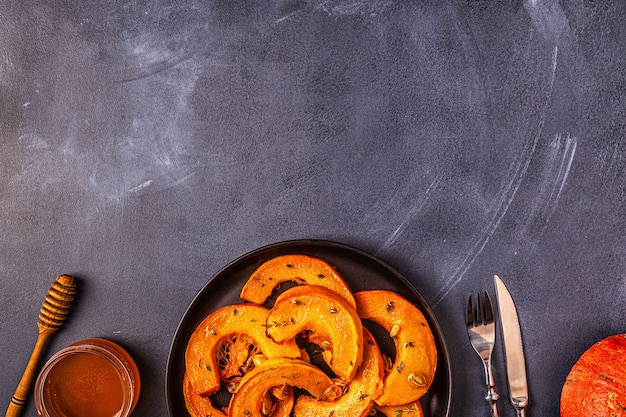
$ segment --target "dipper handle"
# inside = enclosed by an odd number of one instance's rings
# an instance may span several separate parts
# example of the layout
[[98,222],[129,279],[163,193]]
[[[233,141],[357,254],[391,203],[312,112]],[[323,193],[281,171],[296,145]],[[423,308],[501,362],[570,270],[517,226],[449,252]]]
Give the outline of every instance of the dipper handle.
[[38,326],[39,332],[38,337],[25,370],[8,407],[5,417],[18,417],[26,401],[37,366],[40,357],[46,342],[50,336],[58,330],[67,316],[76,292],[76,282],[74,278],[68,275],[61,275],[56,278],[48,292],[40,310]]

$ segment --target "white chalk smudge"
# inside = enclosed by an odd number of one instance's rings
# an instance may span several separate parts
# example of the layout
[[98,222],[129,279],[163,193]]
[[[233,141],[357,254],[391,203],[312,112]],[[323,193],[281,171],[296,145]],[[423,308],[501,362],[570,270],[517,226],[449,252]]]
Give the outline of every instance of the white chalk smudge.
[[45,139],[41,136],[35,133],[26,133],[21,135],[18,139],[20,143],[27,148],[32,149],[48,149],[49,145]]
[[[490,210],[491,215],[488,220],[475,238],[467,254],[453,270],[451,275],[434,297],[433,307],[438,305],[450,292],[453,288],[461,282],[465,274],[483,250],[497,229],[515,197],[527,172],[540,140],[553,91],[557,70],[558,47],[555,45],[551,58],[551,76],[546,89],[543,108],[540,115],[538,127],[535,136],[526,142],[522,150],[517,156],[507,176],[508,180],[498,193],[498,197]],[[570,173],[567,168],[565,173]]]
[[607,177],[618,175],[621,171],[618,169],[616,169],[621,161],[622,163],[624,159],[620,150],[620,144],[616,141],[599,150],[599,154],[597,160],[597,165],[599,170],[605,172]]
[[[562,156],[561,161],[556,178],[556,182],[559,186],[558,192],[554,198],[556,204],[560,198],[568,177],[575,154],[577,145],[577,141],[575,137],[571,137],[568,133],[565,140],[565,145]],[[561,135],[557,135],[555,139],[560,145],[561,139]],[[552,198],[553,192],[550,197]]]
[[536,31],[546,40],[556,43],[565,35],[569,32],[569,23],[564,12],[559,4],[558,0],[528,0],[524,2],[524,6]]
[[438,305],[448,294],[462,279],[473,263],[484,249],[503,219],[516,195],[537,147],[538,139],[537,135],[532,142],[526,144],[525,148],[518,157],[508,181],[504,186],[499,193],[499,197],[491,209],[491,215],[488,221],[474,239],[470,249],[436,295],[435,296],[434,306]]
[[129,193],[136,193],[144,188],[145,188],[151,185],[153,181],[152,180],[148,180],[128,190]]
[[326,0],[321,2],[316,8],[322,10],[329,16],[338,16],[355,15],[359,14],[364,15],[375,16],[380,13],[391,4],[389,1],[375,0],[377,1],[349,0]]
[[558,46],[555,46],[553,50],[552,57],[552,71],[550,83],[548,91],[549,91],[549,94],[548,99],[551,97],[555,80],[556,78],[557,61],[558,55]]
[[417,201],[410,209],[400,224],[392,233],[378,250],[376,254],[378,255],[383,252],[395,242],[402,234],[410,222],[422,209],[428,201],[432,191],[437,188],[441,180],[441,176],[439,174],[431,183],[427,190],[423,193],[422,198]]
[[293,18],[297,15],[300,14],[300,11],[298,10],[289,13],[283,16],[282,16],[274,21],[275,24],[279,24],[289,20]]
[[569,134],[564,137],[560,133],[555,135],[548,148],[549,152],[544,165],[545,167],[542,173],[543,181],[539,185],[535,194],[537,202],[528,217],[526,224],[527,230],[533,224],[539,222],[543,223],[541,234],[545,230],[551,217],[557,208],[567,181],[575,155],[577,146],[577,139]]

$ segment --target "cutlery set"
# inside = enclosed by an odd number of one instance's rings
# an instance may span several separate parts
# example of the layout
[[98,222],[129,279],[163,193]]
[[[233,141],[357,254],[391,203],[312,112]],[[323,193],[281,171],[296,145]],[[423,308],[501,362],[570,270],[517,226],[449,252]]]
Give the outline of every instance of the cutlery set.
[[[497,302],[499,323],[503,340],[510,401],[516,411],[518,417],[525,417],[528,400],[528,390],[526,376],[526,371],[521,334],[516,307],[510,294],[502,281],[498,276],[494,276]],[[485,290],[483,299],[478,292],[475,303],[472,294],[469,295],[466,310],[466,324],[470,343],[483,362],[485,382],[487,389],[486,399],[490,406],[491,417],[499,417],[497,402],[499,397],[495,389],[495,385],[491,363],[491,358],[496,339],[496,318],[489,294]]]

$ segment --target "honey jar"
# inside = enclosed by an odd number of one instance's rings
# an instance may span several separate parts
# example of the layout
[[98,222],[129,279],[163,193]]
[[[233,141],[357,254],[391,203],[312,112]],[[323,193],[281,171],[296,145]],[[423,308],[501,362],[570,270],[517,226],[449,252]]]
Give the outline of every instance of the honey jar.
[[92,338],[76,342],[57,352],[43,367],[35,383],[34,400],[39,417],[128,417],[136,406],[140,391],[140,379],[137,367],[130,355],[120,346],[106,339]]

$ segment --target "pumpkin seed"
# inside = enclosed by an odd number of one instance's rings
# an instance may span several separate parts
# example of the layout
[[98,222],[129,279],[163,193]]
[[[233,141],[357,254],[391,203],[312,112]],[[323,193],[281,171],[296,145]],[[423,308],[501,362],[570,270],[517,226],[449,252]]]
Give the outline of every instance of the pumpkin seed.
[[271,415],[275,406],[274,402],[272,400],[271,396],[267,395],[263,397],[262,408],[261,410],[263,415],[267,416]]
[[322,352],[322,356],[325,362],[329,364],[333,363],[332,362],[332,352],[329,350],[325,350]]
[[418,373],[410,373],[408,376],[408,382],[413,385],[418,387],[422,387],[426,386],[427,382],[425,377],[422,374]]
[[330,401],[334,400],[338,398],[342,395],[343,391],[342,387],[338,385],[331,385],[324,391],[323,398]]
[[393,365],[393,362],[389,356],[385,355],[383,355],[384,368],[387,370],[388,370],[392,369]]
[[276,386],[271,389],[272,396],[273,396],[278,400],[280,401],[285,399],[288,398],[289,394],[289,386],[287,385],[283,385],[279,386]]
[[253,357],[253,361],[255,366],[258,366],[264,362],[268,359],[265,355],[261,354],[255,354]]

